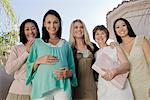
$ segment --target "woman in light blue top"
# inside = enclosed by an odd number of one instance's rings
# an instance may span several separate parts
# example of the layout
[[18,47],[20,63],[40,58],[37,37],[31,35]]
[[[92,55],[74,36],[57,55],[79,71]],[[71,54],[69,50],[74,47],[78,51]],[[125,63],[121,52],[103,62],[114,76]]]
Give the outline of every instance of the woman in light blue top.
[[[42,39],[36,39],[33,44],[31,48],[31,51],[28,58],[27,63],[27,67],[26,84],[32,84],[32,91],[31,96],[33,100],[72,100],[71,91],[71,85],[73,86],[77,86],[77,81],[75,71],[74,60],[72,50],[70,45],[66,40],[62,39],[61,38],[61,19],[59,14],[54,10],[49,10],[45,15],[43,19],[43,25],[42,30],[43,34],[42,35]],[[65,73],[59,73],[62,75],[57,75],[55,71],[59,71],[57,70],[64,70]],[[69,71],[70,70],[72,70],[72,74],[68,74]]]

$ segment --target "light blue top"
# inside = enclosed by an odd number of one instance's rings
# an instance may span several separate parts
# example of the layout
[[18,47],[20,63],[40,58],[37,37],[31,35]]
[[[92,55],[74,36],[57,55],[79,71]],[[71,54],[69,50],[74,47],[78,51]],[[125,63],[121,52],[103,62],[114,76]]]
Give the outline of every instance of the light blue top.
[[[73,57],[72,49],[69,43],[65,40],[61,39],[57,45],[55,46],[51,44],[46,43],[41,39],[35,39],[34,43],[33,43],[31,48],[30,53],[27,60],[27,72],[26,79],[27,77],[26,83],[27,85],[31,83],[32,83],[32,91],[31,95],[32,99],[39,98],[46,95],[50,92],[56,89],[64,89],[64,91],[66,91],[70,97],[70,100],[72,100],[72,96],[71,85],[75,87],[76,85],[77,87],[77,80],[75,72],[74,58]],[[56,57],[60,60],[59,61],[52,64],[40,64],[37,69],[33,74],[32,71],[32,66],[36,59],[46,55],[51,55]],[[73,74],[71,78],[67,78],[60,80],[57,79],[55,73],[54,75],[54,71],[59,69],[62,67],[67,67],[73,71]]]

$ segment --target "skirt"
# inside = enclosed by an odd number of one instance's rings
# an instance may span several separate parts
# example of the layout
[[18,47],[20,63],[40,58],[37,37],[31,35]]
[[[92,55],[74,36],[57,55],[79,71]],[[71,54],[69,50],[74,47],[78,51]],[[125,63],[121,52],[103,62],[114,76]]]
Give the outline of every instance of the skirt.
[[8,93],[6,100],[31,100],[30,95],[24,95],[16,94]]

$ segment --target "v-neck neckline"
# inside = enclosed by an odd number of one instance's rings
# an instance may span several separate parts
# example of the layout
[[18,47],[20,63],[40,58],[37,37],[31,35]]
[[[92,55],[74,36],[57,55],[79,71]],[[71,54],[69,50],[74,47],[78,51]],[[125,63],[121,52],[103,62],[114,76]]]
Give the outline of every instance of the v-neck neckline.
[[131,56],[134,48],[135,46],[135,45],[137,38],[135,36],[135,40],[134,38],[133,42],[130,52],[129,52],[123,48],[125,52],[128,56]]

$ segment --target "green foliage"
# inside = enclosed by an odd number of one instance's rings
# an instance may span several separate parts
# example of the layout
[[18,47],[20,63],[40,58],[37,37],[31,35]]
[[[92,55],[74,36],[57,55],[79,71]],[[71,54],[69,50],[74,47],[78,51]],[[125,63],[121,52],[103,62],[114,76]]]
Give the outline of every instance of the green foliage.
[[[6,30],[2,30],[1,28],[0,33],[1,31],[0,36],[0,58],[5,55],[3,54],[7,51],[16,43],[18,35],[19,34],[16,30],[15,24],[16,26],[17,24],[16,17],[15,13],[14,13],[9,1],[10,0],[0,0],[0,2],[1,6],[5,9],[0,9],[0,10],[4,10],[4,11],[7,16],[8,17],[4,17],[1,13],[0,16],[2,19],[7,19],[5,23],[2,23],[2,26],[6,26]],[[12,31],[7,31],[10,30]]]
[[3,56],[5,52],[11,48],[15,43],[16,45],[17,38],[19,33],[13,30],[13,31],[7,33],[3,33],[0,37],[0,56]]
[[9,0],[0,0],[0,2],[2,5],[7,15],[10,19],[13,24],[17,23],[16,22],[16,18],[15,13],[14,13],[12,8],[9,2]]

